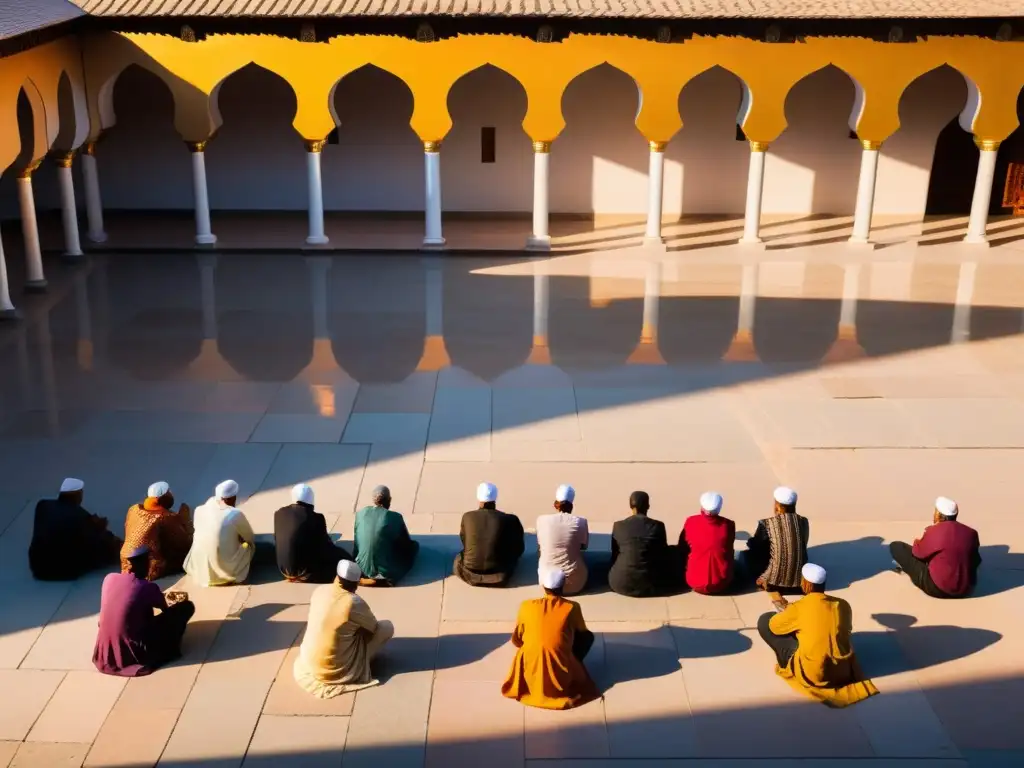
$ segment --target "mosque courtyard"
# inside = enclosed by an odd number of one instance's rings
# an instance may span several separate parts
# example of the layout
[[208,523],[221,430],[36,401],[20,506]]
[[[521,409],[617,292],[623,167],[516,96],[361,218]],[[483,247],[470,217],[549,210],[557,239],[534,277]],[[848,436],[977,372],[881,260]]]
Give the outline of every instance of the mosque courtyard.
[[[1010,237],[991,249],[946,242],[895,242],[864,252],[833,243],[751,252],[732,246],[653,254],[639,249],[558,253],[537,257],[234,253],[109,254],[74,265],[47,260],[48,293],[26,297],[12,271],[12,291],[25,319],[0,326],[0,766],[447,766],[614,768],[621,766],[1024,766],[1024,483],[1024,244]],[[528,709],[499,695],[514,652],[508,641],[520,601],[539,595],[533,536],[509,590],[472,589],[450,575],[461,519],[482,480],[498,484],[498,508],[518,514],[529,530],[561,482],[576,486],[576,511],[590,520],[592,551],[607,552],[612,523],[627,514],[630,491],[647,490],[673,541],[704,490],[718,490],[744,539],[770,511],[772,488],[791,484],[810,523],[810,560],[827,568],[829,590],[853,605],[855,651],[882,694],[835,711],[800,696],[773,673],[773,653],[757,638],[756,619],[772,605],[763,593],[634,600],[595,586],[577,599],[597,641],[586,661],[604,699],[564,712]],[[122,532],[125,512],[158,479],[194,508],[229,476],[241,485],[240,505],[259,534],[267,534],[293,483],[309,481],[334,533],[350,542],[354,512],[384,482],[422,548],[412,574],[394,589],[360,589],[376,614],[397,628],[378,669],[382,685],[324,702],[297,688],[291,673],[312,589],[263,570],[246,586],[199,589],[179,580],[197,606],[180,662],[132,680],[102,676],[91,667],[102,572],[69,584],[33,582],[26,563],[35,501],[55,494],[65,475],[85,480],[85,506]],[[919,537],[940,494],[959,501],[962,521],[980,530],[983,559],[976,596],[959,602],[932,600],[891,569],[888,542]]]

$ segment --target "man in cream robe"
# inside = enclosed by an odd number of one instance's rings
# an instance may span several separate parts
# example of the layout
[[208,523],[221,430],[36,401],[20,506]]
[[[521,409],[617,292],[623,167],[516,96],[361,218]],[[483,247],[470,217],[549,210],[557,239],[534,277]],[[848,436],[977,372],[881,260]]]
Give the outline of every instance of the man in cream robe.
[[193,543],[184,565],[185,571],[198,586],[212,586],[238,584],[247,579],[256,548],[253,529],[244,514],[235,507],[239,486],[234,480],[227,480],[216,486],[215,495],[204,504],[195,510]]
[[394,628],[390,621],[378,620],[364,600],[355,593],[363,573],[355,562],[343,559],[337,566],[338,579],[333,583],[320,586],[312,594],[306,630],[293,669],[294,678],[300,687],[318,698],[325,699],[379,684],[372,676],[370,662],[393,636]]

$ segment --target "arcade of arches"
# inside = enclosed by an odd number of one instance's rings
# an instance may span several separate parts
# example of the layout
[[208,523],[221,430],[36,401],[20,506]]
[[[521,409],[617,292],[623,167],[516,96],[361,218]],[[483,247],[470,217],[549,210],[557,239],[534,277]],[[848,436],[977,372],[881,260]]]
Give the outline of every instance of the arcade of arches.
[[[105,32],[70,36],[0,59],[0,215],[21,218],[28,289],[45,287],[36,209],[61,209],[66,253],[80,256],[79,203],[84,211],[89,243],[105,242],[104,210],[190,210],[197,245],[214,245],[217,210],[303,210],[308,214],[307,244],[325,245],[324,210],[424,212],[423,247],[444,247],[443,212],[532,213],[527,249],[547,250],[552,214],[638,214],[646,217],[644,243],[652,250],[663,248],[662,221],[692,214],[743,214],[741,245],[757,248],[763,214],[852,214],[852,244],[870,247],[872,216],[922,217],[929,213],[969,213],[965,242],[984,246],[989,214],[999,212],[1007,166],[1024,154],[1024,137],[1018,137],[1018,104],[1024,69],[1017,42],[968,37],[932,37],[898,45],[859,38],[808,38],[797,43],[767,43],[738,38],[696,38],[669,44],[609,35],[572,35],[559,43],[541,43],[509,35],[469,35],[426,43],[396,37],[350,36],[312,43],[268,35],[213,35],[194,43],[168,36]],[[4,263],[0,254],[0,311],[12,312]]]

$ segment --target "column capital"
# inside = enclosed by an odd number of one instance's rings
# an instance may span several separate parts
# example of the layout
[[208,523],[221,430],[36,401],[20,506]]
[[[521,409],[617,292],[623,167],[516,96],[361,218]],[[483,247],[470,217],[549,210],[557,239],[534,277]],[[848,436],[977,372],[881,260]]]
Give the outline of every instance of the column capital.
[[321,153],[327,142],[325,138],[318,140],[304,140],[304,144],[307,152],[316,154],[317,153]]
[[51,153],[51,156],[57,165],[62,168],[68,168],[72,167],[73,161],[75,154],[74,150],[69,151],[55,151]]
[[200,141],[184,141],[189,151],[194,154],[206,152],[204,151],[209,140],[204,140]]
[[42,160],[41,158],[34,161],[29,164],[18,174],[18,178],[23,179],[30,179],[34,171],[40,166]]
[[649,148],[651,152],[663,153],[667,146],[668,142],[659,141],[655,141],[651,140],[653,141],[649,141]]
[[442,143],[440,139],[435,141],[424,141],[423,143],[424,153],[440,153]]
[[751,152],[755,152],[762,153],[767,152],[769,148],[769,142],[764,142],[751,140],[749,143]]
[[551,146],[551,141],[533,141],[532,144],[533,148],[533,152],[539,154],[546,154],[550,152]]
[[974,141],[979,150],[987,152],[994,152],[998,150],[1001,144],[1001,140],[993,140],[985,139],[975,136]]
[[863,149],[869,151],[878,151],[881,147],[883,143],[882,141],[876,141],[864,139],[860,141],[860,142]]

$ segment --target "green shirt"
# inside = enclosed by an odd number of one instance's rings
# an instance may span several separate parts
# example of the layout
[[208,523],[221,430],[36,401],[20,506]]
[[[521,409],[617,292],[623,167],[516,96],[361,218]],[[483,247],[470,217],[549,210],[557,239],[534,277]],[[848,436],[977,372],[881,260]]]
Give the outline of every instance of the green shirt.
[[411,539],[403,518],[400,513],[377,506],[366,506],[356,514],[354,526],[354,550],[356,561],[365,577],[396,582],[403,578],[411,568],[419,548],[419,543]]

